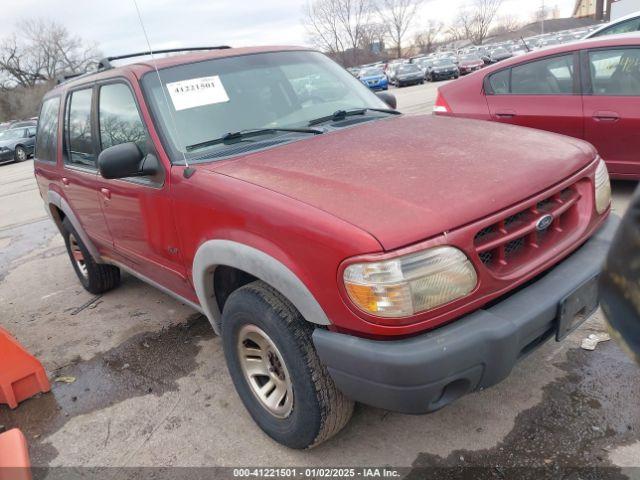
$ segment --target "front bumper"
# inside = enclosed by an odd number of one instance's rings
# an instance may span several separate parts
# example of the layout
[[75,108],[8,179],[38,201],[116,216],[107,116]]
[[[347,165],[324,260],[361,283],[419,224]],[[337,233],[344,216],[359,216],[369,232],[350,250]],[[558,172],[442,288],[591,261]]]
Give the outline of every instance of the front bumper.
[[459,71],[449,71],[445,72],[432,72],[431,74],[432,78],[437,79],[448,79],[453,78],[460,73],[457,72]]
[[317,329],[313,332],[313,341],[322,362],[340,390],[354,400],[377,407],[400,412],[416,414],[434,411],[473,391],[491,386],[506,378],[519,360],[555,334],[560,300],[599,274],[619,221],[618,217],[610,216],[601,229],[581,247],[534,282],[487,308],[476,311],[445,326],[418,336],[400,340],[378,341]]
[[14,158],[14,151],[12,150],[0,150],[0,161],[4,161],[13,160]]

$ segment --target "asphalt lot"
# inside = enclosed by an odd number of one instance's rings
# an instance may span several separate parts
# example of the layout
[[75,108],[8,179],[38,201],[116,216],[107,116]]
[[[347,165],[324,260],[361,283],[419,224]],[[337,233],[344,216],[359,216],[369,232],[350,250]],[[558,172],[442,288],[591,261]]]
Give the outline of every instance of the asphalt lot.
[[[457,466],[616,466],[623,467],[640,466],[640,371],[611,340],[590,353],[577,347],[584,336],[604,328],[601,313],[597,313],[563,343],[549,342],[518,365],[508,379],[496,387],[469,395],[447,408],[426,416],[406,416],[359,405],[349,426],[333,440],[310,451],[291,451],[273,442],[258,429],[240,403],[226,370],[220,339],[214,336],[206,320],[188,307],[127,275],[120,288],[96,298],[82,289],[70,265],[60,235],[45,214],[32,174],[32,161],[0,167],[0,323],[42,361],[52,379],[64,374],[77,378],[73,384],[53,383],[53,392],[27,401],[14,411],[0,405],[0,426],[21,428],[28,438],[34,466],[360,466],[387,465],[401,467]],[[429,84],[390,90],[397,95],[399,109],[408,113],[429,113],[435,97],[435,85]],[[614,183],[614,211],[623,213],[636,183]],[[604,475],[619,479],[619,469],[611,468]]]

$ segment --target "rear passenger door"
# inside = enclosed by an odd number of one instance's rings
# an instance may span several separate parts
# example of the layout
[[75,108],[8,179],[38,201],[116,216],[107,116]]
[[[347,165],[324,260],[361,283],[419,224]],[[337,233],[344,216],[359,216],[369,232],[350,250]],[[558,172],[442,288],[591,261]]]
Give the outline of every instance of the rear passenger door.
[[583,80],[584,86],[583,104],[585,119],[585,139],[592,143],[606,162],[612,175],[622,178],[640,175],[640,48],[632,47],[619,47],[615,48],[600,49],[583,52]]
[[111,247],[112,243],[110,232],[105,222],[98,196],[98,189],[97,154],[95,143],[95,133],[92,122],[92,117],[94,109],[94,86],[84,86],[70,91],[66,99],[64,122],[64,147],[63,152],[64,164],[62,182],[62,189],[65,197],[88,236],[95,242],[98,247]]
[[485,93],[491,117],[494,121],[551,131],[579,138],[583,138],[583,116],[579,77],[576,72],[579,60],[578,53],[572,53],[557,55],[534,60],[501,70],[490,75],[485,80]]

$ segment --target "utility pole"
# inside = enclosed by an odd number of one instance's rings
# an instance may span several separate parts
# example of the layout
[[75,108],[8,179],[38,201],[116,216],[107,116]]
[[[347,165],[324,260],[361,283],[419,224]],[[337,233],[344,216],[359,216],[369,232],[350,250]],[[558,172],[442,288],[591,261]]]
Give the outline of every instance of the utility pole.
[[541,21],[541,34],[544,34],[544,23],[546,15],[546,13],[545,0],[542,0],[540,13]]

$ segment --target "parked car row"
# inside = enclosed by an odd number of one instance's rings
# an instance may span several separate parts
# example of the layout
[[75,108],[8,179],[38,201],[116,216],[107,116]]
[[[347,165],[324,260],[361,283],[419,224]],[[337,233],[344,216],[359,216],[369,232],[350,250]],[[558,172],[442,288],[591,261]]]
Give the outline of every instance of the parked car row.
[[599,37],[540,50],[485,68],[483,72],[440,87],[434,110],[439,115],[467,117],[536,128],[587,140],[594,145],[606,163],[613,178],[626,179],[640,179],[640,32],[622,35]]

